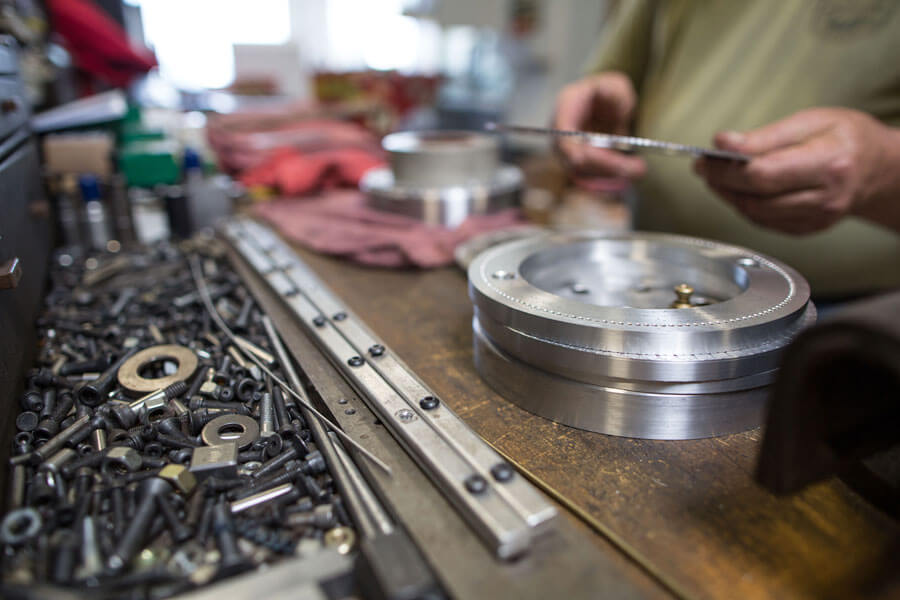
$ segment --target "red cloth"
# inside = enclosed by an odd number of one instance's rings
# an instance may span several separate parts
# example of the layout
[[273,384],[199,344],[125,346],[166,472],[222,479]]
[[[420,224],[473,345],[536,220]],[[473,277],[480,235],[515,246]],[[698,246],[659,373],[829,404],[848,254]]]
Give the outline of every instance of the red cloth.
[[50,11],[54,28],[63,38],[76,66],[116,87],[125,87],[138,75],[146,72],[157,65],[156,57],[147,49],[135,49],[129,42],[123,29],[90,0],[48,0],[47,5]]
[[264,185],[277,188],[284,196],[293,196],[311,193],[322,189],[344,185],[356,188],[362,176],[367,170],[384,164],[381,155],[357,148],[347,148],[335,150],[325,150],[302,153],[292,148],[283,148],[274,152],[261,164],[244,172],[240,177],[240,181],[246,186]]
[[362,264],[386,267],[438,267],[452,264],[454,247],[477,234],[525,223],[517,209],[510,209],[489,215],[472,216],[456,229],[429,226],[407,216],[377,211],[366,206],[364,195],[357,191],[333,190],[319,196],[301,199],[282,199],[258,205],[255,210],[256,214],[271,223],[285,237],[318,252],[341,256]]
[[351,148],[367,151],[374,156],[381,156],[381,151],[378,138],[360,125],[321,116],[320,109],[306,104],[291,104],[267,109],[210,116],[207,125],[207,136],[210,146],[216,152],[221,169],[232,174],[257,167],[282,148],[291,148],[304,153]]

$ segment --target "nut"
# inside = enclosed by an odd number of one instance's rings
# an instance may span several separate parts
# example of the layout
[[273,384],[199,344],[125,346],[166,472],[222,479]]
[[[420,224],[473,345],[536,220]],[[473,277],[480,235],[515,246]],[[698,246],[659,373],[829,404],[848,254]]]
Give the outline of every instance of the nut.
[[185,466],[177,464],[168,464],[160,470],[157,476],[171,483],[175,489],[185,495],[191,494],[196,485],[196,478]]
[[143,464],[143,460],[140,454],[132,448],[123,446],[115,446],[108,449],[102,463],[102,469],[105,471],[111,469],[120,473],[130,472],[135,472],[139,470]]

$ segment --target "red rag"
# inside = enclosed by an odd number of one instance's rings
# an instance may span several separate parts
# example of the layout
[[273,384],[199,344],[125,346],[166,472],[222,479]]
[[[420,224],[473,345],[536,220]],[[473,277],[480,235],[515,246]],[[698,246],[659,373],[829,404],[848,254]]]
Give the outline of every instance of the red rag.
[[367,207],[363,193],[349,190],[332,190],[315,197],[303,199],[281,199],[256,206],[256,214],[276,227],[284,236],[318,252],[340,256],[362,264],[385,267],[410,267],[431,268],[452,264],[455,246],[482,232],[514,226],[523,223],[519,209],[510,209],[489,215],[471,216],[456,230],[426,225],[406,216],[378,211]]
[[138,75],[146,72],[157,65],[156,58],[150,50],[133,48],[122,28],[93,3],[86,0],[48,0],[47,5],[51,14],[54,28],[62,37],[77,66],[117,87],[125,87]]

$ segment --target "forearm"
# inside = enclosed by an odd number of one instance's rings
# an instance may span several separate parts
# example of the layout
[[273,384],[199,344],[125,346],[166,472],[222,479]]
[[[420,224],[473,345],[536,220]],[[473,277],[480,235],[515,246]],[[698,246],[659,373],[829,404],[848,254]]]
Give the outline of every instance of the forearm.
[[852,212],[856,216],[889,228],[900,233],[900,128],[887,128],[882,147],[882,165],[877,178],[873,183],[873,191],[869,197],[864,199],[856,206]]

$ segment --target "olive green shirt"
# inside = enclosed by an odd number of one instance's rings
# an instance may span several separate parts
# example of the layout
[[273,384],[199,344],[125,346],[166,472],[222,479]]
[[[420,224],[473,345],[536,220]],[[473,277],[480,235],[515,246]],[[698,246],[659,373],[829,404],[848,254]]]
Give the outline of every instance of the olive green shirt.
[[[841,106],[862,110],[893,126],[900,125],[900,2],[893,0],[623,0],[610,20],[592,70],[619,70],[630,76],[638,92],[639,104],[635,122],[636,135],[695,145],[709,145],[717,130],[750,130],[812,106]],[[815,295],[822,297],[861,294],[900,286],[900,234],[872,222],[850,216],[823,232],[806,236],[791,236],[755,225],[713,194],[692,171],[690,161],[672,157],[648,156],[648,173],[637,185],[635,228],[683,233],[742,245],[777,258],[796,268],[809,280]]]

